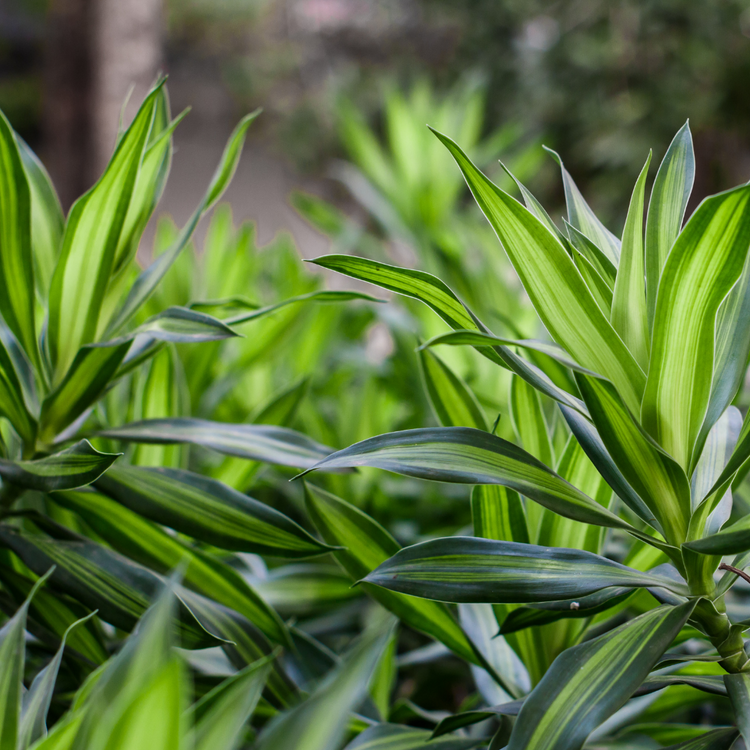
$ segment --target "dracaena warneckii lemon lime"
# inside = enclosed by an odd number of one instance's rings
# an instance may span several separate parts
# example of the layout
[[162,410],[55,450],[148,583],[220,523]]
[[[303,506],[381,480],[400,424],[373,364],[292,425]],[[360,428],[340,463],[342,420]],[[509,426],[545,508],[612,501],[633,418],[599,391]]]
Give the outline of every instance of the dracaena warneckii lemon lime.
[[[385,555],[362,578],[371,589],[466,605],[492,604],[508,641],[525,663],[535,687],[524,699],[507,744],[511,750],[580,748],[590,733],[654,678],[651,674],[679,633],[694,632],[709,642],[725,675],[717,678],[721,693],[730,697],[740,729],[749,741],[750,664],[741,636],[748,624],[730,619],[723,598],[750,559],[750,523],[744,517],[727,526],[732,510],[732,488],[743,479],[750,452],[750,423],[734,405],[750,357],[750,185],[744,185],[704,199],[686,221],[695,168],[691,134],[687,123],[672,140],[648,192],[650,153],[635,184],[621,238],[609,231],[593,212],[560,160],[568,217],[559,227],[520,181],[521,203],[492,183],[448,136],[434,133],[452,155],[513,266],[549,338],[541,341],[495,335],[440,278],[358,257],[332,255],[316,259],[316,264],[424,302],[452,329],[422,345],[420,353],[426,385],[442,427],[391,433],[366,440],[333,454],[313,468],[377,467],[412,477],[476,485],[472,497],[474,535],[429,540]],[[521,448],[489,432],[468,386],[447,370],[431,349],[437,345],[468,346],[512,373],[510,412]],[[654,596],[642,614],[601,635],[580,641],[586,622],[644,588]],[[604,556],[608,538],[631,539],[625,565]],[[529,627],[564,619],[567,637],[552,629],[535,645]],[[332,502],[310,488],[308,503],[316,520]],[[738,555],[721,579],[717,572],[724,555]],[[557,632],[563,647],[551,648],[549,640]],[[341,545],[334,529],[323,537]],[[539,652],[555,652],[538,666]]]

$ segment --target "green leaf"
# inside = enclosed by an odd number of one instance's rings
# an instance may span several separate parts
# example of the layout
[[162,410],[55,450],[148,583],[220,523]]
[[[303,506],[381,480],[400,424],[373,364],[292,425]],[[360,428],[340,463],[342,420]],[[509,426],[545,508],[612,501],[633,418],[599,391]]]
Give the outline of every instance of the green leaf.
[[391,628],[384,630],[377,628],[365,633],[359,642],[345,659],[342,665],[327,676],[307,700],[285,713],[279,715],[265,726],[258,741],[258,750],[325,750],[337,747],[345,732],[350,711],[354,710],[365,696],[368,684],[383,651],[388,643]]
[[737,724],[743,739],[746,743],[750,743],[750,673],[744,672],[736,674],[728,674],[724,675],[724,680],[731,702]]
[[[320,266],[421,301],[433,310],[452,328],[459,331],[472,330],[489,333],[486,329],[449,288],[438,278],[422,271],[400,268],[358,257],[342,255],[329,255],[311,261]],[[575,409],[583,409],[581,402],[554,384],[541,370],[515,354],[511,349],[503,346],[488,347],[481,345],[478,351],[491,360],[513,371],[543,393]]]
[[464,711],[442,719],[437,725],[432,735],[433,738],[437,738],[448,733],[464,727],[472,725],[489,718],[499,718],[503,716],[517,716],[524,701],[524,698],[514,701],[499,705],[473,710]]
[[488,427],[484,413],[475,396],[466,383],[449,368],[438,356],[426,349],[420,347],[419,354],[420,367],[424,383],[431,405],[439,423],[444,426],[466,426],[487,431]]
[[499,485],[476,485],[472,490],[471,501],[474,536],[485,538],[526,543],[530,541],[524,504],[516,492]]
[[579,251],[574,249],[572,257],[588,288],[604,315],[610,320],[613,302],[613,289],[589,261]]
[[724,555],[741,553],[750,550],[750,516],[745,516],[735,523],[714,534],[693,541],[687,542],[684,546],[693,551],[706,555]]
[[227,325],[237,325],[263,317],[291,304],[310,301],[326,303],[343,302],[354,300],[363,300],[380,303],[386,301],[367,294],[353,291],[337,290],[321,290],[283,300],[275,304],[245,312],[226,319]]
[[617,267],[588,237],[566,221],[564,226],[568,232],[570,242],[573,247],[593,268],[612,291],[616,283]]
[[556,660],[521,708],[507,750],[580,750],[589,734],[600,724],[626,703],[685,624],[695,605],[693,601],[675,607],[667,605],[650,611],[603,635],[564,651]]
[[0,672],[0,750],[16,750],[21,714],[25,657],[25,634],[27,614],[30,601],[36,592],[51,575],[48,571],[34,586],[26,600],[13,617],[8,620],[0,631],[0,662],[3,666]]
[[201,446],[228,455],[287,466],[304,467],[312,465],[330,453],[330,449],[291,429],[270,425],[220,423],[202,419],[184,418],[144,420],[100,431],[98,435],[128,442],[152,444],[175,444],[184,443]]
[[40,440],[49,444],[103,395],[115,375],[130,347],[130,342],[113,347],[100,347],[89,345],[80,349],[64,378],[47,397],[42,404],[40,420]]
[[[313,522],[325,541],[337,547],[333,554],[340,566],[356,583],[384,561],[399,551],[400,546],[386,530],[370,517],[350,504],[315,486],[305,483],[306,507]],[[438,603],[407,597],[365,584],[366,592],[373,598],[411,627],[428,634],[471,663],[482,664],[474,646],[446,607]]]
[[92,483],[104,473],[116,460],[121,454],[102,453],[94,449],[87,440],[81,440],[69,448],[37,460],[15,462],[0,458],[0,476],[6,481],[30,489],[46,492],[76,488]]
[[183,229],[172,245],[154,261],[140,274],[131,288],[125,301],[110,321],[103,338],[113,338],[120,334],[132,317],[150,296],[189,241],[201,218],[220,197],[230,182],[239,161],[247,130],[256,117],[260,114],[260,109],[242,118],[231,135],[206,193]]
[[566,482],[528,453],[509,442],[485,432],[468,428],[439,428],[408,430],[374,437],[332,454],[306,471],[363,466],[372,466],[405,475],[438,481],[472,484],[500,484],[516,491],[563,516],[596,525],[630,529],[630,525]]
[[544,147],[553,157],[559,165],[561,170],[568,214],[568,222],[577,229],[595,244],[616,267],[620,258],[620,241],[601,223],[587,203],[570,175],[564,166],[561,158],[556,152],[548,148]]
[[683,219],[694,181],[695,165],[692,138],[687,121],[673,139],[658,170],[652,190],[648,210],[645,244],[645,262],[647,301],[649,324],[653,324],[654,315],[661,273],[672,247],[680,232]]
[[35,291],[32,246],[32,206],[30,189],[15,134],[4,114],[0,111],[0,313],[36,368],[41,366],[35,325]]
[[268,656],[251,664],[236,674],[226,679],[199,700],[189,711],[194,727],[192,747],[196,750],[234,750],[241,745],[243,728],[255,709],[260,698],[263,687],[270,673],[274,656]]
[[476,200],[498,236],[538,314],[552,338],[572,355],[582,366],[599,373],[613,382],[631,409],[636,411],[640,403],[646,378],[639,366],[601,311],[565,248],[549,230],[524,207],[489,181],[471,162],[452,140],[435,133],[453,155],[462,171]]
[[721,675],[700,675],[678,674],[676,675],[651,675],[647,677],[635,693],[635,695],[646,695],[674,685],[686,685],[710,694],[726,696],[727,690]]
[[710,397],[714,364],[715,324],[719,306],[741,274],[750,244],[750,187],[743,186],[706,199],[699,206],[676,241],[664,266],[655,313],[650,367],[641,410],[641,421],[644,427],[681,466],[691,473],[696,459],[694,448],[705,417]]
[[719,729],[705,733],[693,739],[664,748],[664,750],[729,750],[734,745],[738,735],[737,730],[731,728],[727,729]]
[[31,201],[31,241],[34,266],[34,278],[40,298],[46,299],[55,265],[57,261],[65,220],[59,200],[46,169],[24,141],[16,136],[29,185]]
[[628,410],[611,384],[606,381],[588,377],[577,373],[575,377],[594,424],[611,457],[627,481],[642,499],[663,529],[669,543],[679,545],[686,537],[691,510],[690,489],[684,470],[669,456],[644,432]]
[[660,575],[643,573],[626,567],[590,552],[468,537],[448,537],[420,543],[401,550],[365,577],[364,581],[405,594],[449,602],[523,603],[547,601],[552,593],[563,600],[583,597],[609,587],[662,587],[686,595],[686,587]]
[[24,390],[8,351],[0,339],[0,414],[8,419],[24,442],[28,445],[33,445],[37,428],[37,422],[30,412],[24,394]]
[[636,182],[629,208],[623,233],[621,255],[615,284],[612,304],[611,323],[643,370],[647,372],[649,359],[650,339],[646,301],[643,235],[643,224],[645,185],[652,154],[649,151],[649,156]]
[[59,383],[75,358],[80,348],[96,340],[100,312],[114,267],[117,248],[129,207],[163,81],[147,97],[128,130],[121,139],[107,169],[95,186],[75,203],[70,212],[65,230],[60,256],[52,280],[49,302],[48,345],[55,373],[54,382]]
[[37,740],[47,735],[46,721],[66,642],[68,634],[79,625],[93,617],[93,613],[76,621],[68,627],[63,635],[61,644],[51,661],[36,675],[28,691],[23,697],[17,747],[24,750]]
[[294,558],[324,553],[330,549],[327,545],[320,543],[300,526],[282,513],[215,480],[192,472],[178,469],[128,466],[124,465],[114,467],[96,483],[97,488],[137,514],[204,542],[225,549]]
[[381,723],[368,728],[347,745],[345,750],[467,750],[487,742],[485,737],[444,737],[436,739],[432,739],[431,733],[427,730],[395,724]]
[[56,503],[80,515],[102,540],[118,552],[155,571],[164,574],[183,566],[183,584],[197,592],[239,612],[274,642],[291,646],[291,640],[286,627],[280,617],[256,592],[235,569],[209,554],[189,546],[178,537],[171,535],[108,497],[91,491],[55,493],[50,496]]

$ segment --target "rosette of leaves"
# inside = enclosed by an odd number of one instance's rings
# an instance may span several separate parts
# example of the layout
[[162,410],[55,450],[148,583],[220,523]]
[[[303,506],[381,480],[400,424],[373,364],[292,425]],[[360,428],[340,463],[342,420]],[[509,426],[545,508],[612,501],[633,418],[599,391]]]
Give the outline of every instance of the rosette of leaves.
[[[513,374],[511,414],[522,448],[487,431],[469,391],[432,361],[426,381],[443,427],[391,433],[368,439],[329,456],[312,469],[373,466],[410,477],[473,485],[474,534],[432,539],[399,550],[350,511],[310,489],[310,515],[326,541],[349,548],[336,554],[373,596],[397,609],[396,601],[434,600],[469,607],[492,606],[508,642],[532,678],[530,691],[500,668],[509,702],[452,718],[442,732],[492,717],[502,720],[491,747],[531,750],[572,750],[635,721],[644,704],[630,698],[676,684],[692,686],[730,708],[745,741],[750,741],[750,664],[742,636],[748,621],[732,611],[731,590],[750,560],[750,522],[733,507],[733,491],[745,475],[750,454],[750,423],[733,404],[741,388],[750,352],[749,306],[750,188],[746,185],[706,198],[682,226],[694,174],[692,139],[687,125],[677,133],[656,174],[644,223],[649,157],[636,183],[621,239],[602,226],[561,163],[568,214],[561,230],[520,181],[521,203],[484,177],[453,140],[435,133],[455,159],[478,204],[494,230],[550,338],[541,341],[498,336],[441,280],[425,272],[337,254],[314,261],[319,265],[426,303],[452,330],[426,343],[467,346]],[[682,739],[685,747],[730,747],[738,731]],[[556,627],[534,646],[534,627],[557,620]],[[690,637],[705,647],[700,656],[679,646]],[[357,569],[346,556],[360,558]]]

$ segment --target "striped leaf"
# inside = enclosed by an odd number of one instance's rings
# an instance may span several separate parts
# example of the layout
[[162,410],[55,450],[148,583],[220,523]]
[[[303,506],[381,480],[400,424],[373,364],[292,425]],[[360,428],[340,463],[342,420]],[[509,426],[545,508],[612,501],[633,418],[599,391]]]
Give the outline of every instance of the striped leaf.
[[621,255],[616,279],[612,304],[611,323],[643,370],[647,372],[650,346],[650,336],[647,316],[644,261],[643,226],[645,185],[651,158],[651,152],[636,182],[629,208],[623,233]]
[[472,484],[500,484],[516,491],[563,516],[597,525],[628,529],[628,524],[568,483],[528,453],[509,442],[485,432],[468,428],[438,428],[409,430],[374,437],[332,454],[308,470],[371,466],[406,475],[438,481]]
[[71,366],[63,379],[46,398],[42,405],[40,420],[40,440],[49,444],[102,396],[116,374],[130,346],[129,342],[112,347],[99,347],[88,345],[79,350]]
[[673,139],[658,170],[652,190],[648,210],[645,244],[645,263],[647,298],[649,325],[653,323],[660,278],[667,258],[680,232],[683,219],[694,181],[695,165],[692,138],[687,121]]
[[471,162],[454,142],[442,135],[436,134],[451,152],[462,171],[476,200],[498,236],[539,316],[554,340],[565,349],[583,366],[611,380],[632,410],[637,411],[645,383],[645,375],[601,311],[565,248],[547,228],[524,207],[489,181]]
[[499,705],[473,710],[464,711],[442,719],[437,725],[432,735],[434,739],[448,733],[464,727],[472,725],[489,718],[499,718],[503,716],[517,716],[524,701],[524,698],[514,701]]
[[672,458],[665,454],[641,428],[621,400],[618,393],[607,381],[576,374],[576,380],[597,431],[614,462],[629,484],[643,500],[664,531],[668,542],[678,545],[685,539],[691,511],[690,488],[685,472]]
[[550,669],[521,707],[507,750],[580,750],[590,733],[600,724],[626,703],[685,624],[694,607],[694,601],[675,607],[668,605],[652,610],[601,636],[567,650],[557,658]]
[[50,662],[43,669],[38,672],[28,690],[23,697],[17,747],[21,750],[25,750],[34,742],[47,735],[47,717],[50,706],[68,635],[76,627],[93,617],[93,613],[71,624],[63,635],[60,646]]
[[704,421],[711,393],[714,359],[716,317],[720,304],[740,277],[750,244],[750,187],[744,186],[705,199],[697,209],[676,241],[664,266],[655,313],[650,367],[641,410],[641,420],[644,427],[686,471],[692,472],[695,462],[694,447]]
[[[310,517],[323,538],[329,544],[338,547],[333,554],[340,566],[355,582],[361,580],[380,564],[399,551],[400,546],[384,528],[360,510],[331,494],[313,485],[306,484],[306,506]],[[431,636],[471,663],[482,664],[474,646],[446,607],[437,603],[402,596],[377,587],[365,585],[368,594],[408,625]]]
[[238,165],[248,128],[261,111],[257,110],[242,119],[231,135],[205,195],[187,223],[171,246],[154,260],[137,278],[122,305],[113,316],[102,338],[114,338],[119,335],[134,315],[151,295],[182,251],[188,244],[200,220],[222,195],[229,183]]
[[724,680],[729,697],[731,702],[738,728],[745,743],[750,743],[750,674],[746,672],[724,675]]
[[244,726],[252,714],[261,696],[262,690],[271,670],[273,655],[253,663],[236,674],[224,680],[192,706],[188,712],[193,726],[193,741],[191,746],[196,750],[236,750],[242,743]]
[[17,141],[29,184],[31,201],[31,240],[34,265],[34,279],[40,297],[46,300],[52,275],[57,261],[65,220],[59,200],[46,169],[24,141],[17,136]]
[[588,288],[605,317],[611,320],[613,301],[613,290],[606,281],[586,257],[582,255],[579,251],[574,249],[572,257]]
[[569,239],[571,244],[578,253],[583,256],[598,274],[611,290],[614,290],[618,270],[616,265],[601,251],[597,245],[578,229],[565,221],[565,227],[568,233]]
[[87,440],[82,440],[69,448],[37,460],[15,462],[5,459],[0,459],[0,476],[6,481],[24,488],[47,492],[58,490],[72,489],[90,484],[102,475],[116,460],[121,454],[102,453],[94,449]]
[[646,695],[674,685],[686,685],[706,693],[723,696],[727,696],[727,690],[722,675],[701,675],[678,674],[674,675],[651,675],[647,677],[635,693],[635,695]]
[[9,420],[24,442],[28,445],[34,445],[37,428],[36,420],[29,410],[24,394],[24,390],[11,357],[3,342],[0,339],[0,415],[4,416]]
[[430,403],[439,423],[444,426],[465,426],[487,431],[488,427],[485,415],[474,394],[464,381],[450,369],[446,363],[428,349],[420,348],[419,353],[420,367],[425,387]]
[[560,156],[549,148],[544,147],[558,163],[561,169],[567,209],[569,224],[576,228],[596,245],[615,266],[619,264],[621,250],[619,241],[600,221],[589,206],[565,167]]
[[201,446],[228,455],[286,466],[301,467],[310,467],[330,453],[330,449],[291,429],[270,425],[218,423],[207,420],[191,418],[173,418],[169,419],[150,419],[100,431],[99,435],[123,441],[150,444],[189,444]]
[[264,727],[258,742],[258,750],[326,750],[338,746],[345,733],[350,711],[354,710],[366,695],[367,687],[382,653],[388,643],[391,628],[384,630],[376,629],[366,632],[341,665],[325,678],[307,700],[288,711],[277,716]]
[[719,729],[707,732],[695,738],[664,748],[664,750],[729,750],[734,745],[738,735],[737,730],[731,728],[727,729]]
[[276,612],[262,599],[236,570],[213,556],[193,548],[109,498],[97,492],[76,492],[54,493],[51,497],[56,503],[79,514],[104,542],[123,555],[164,575],[184,565],[183,585],[240,613],[274,642],[292,646],[286,626]]
[[[58,540],[38,534],[30,534],[12,529],[6,525],[0,525],[0,544],[11,550],[36,574],[40,575],[56,565],[50,581],[55,590],[69,595],[91,609],[97,609],[102,620],[122,629],[131,630],[163,586],[162,579],[150,571],[93,542]],[[187,644],[204,647],[217,645],[217,640],[197,624],[195,619],[185,606],[180,608],[180,631]]]
[[711,535],[687,542],[684,546],[691,550],[706,555],[719,555],[738,554],[750,550],[750,516],[744,516],[735,523]]
[[0,111],[0,314],[35,366],[41,366],[36,334],[35,313],[35,290],[32,248],[32,204],[29,184],[14,131],[4,114]]
[[70,212],[64,234],[60,256],[52,279],[49,303],[48,340],[50,354],[55,372],[54,383],[58,384],[74,360],[80,348],[95,341],[101,309],[114,267],[116,253],[152,123],[157,99],[160,95],[163,80],[146,98],[131,125],[121,139],[107,169],[95,186],[75,203]]
[[[459,331],[472,330],[488,333],[486,329],[449,288],[439,279],[422,271],[400,268],[358,257],[342,255],[328,255],[312,261],[317,265],[381,287],[402,295],[416,299],[427,305],[452,328]],[[520,357],[507,347],[500,345],[490,348],[480,344],[479,352],[498,364],[511,370],[546,395],[574,409],[582,409],[581,402],[557,386],[538,368]]]
[[16,750],[20,728],[25,658],[25,635],[27,615],[29,604],[37,590],[49,577],[49,572],[36,584],[23,604],[13,616],[8,620],[0,631],[0,663],[4,666],[0,672],[0,749],[5,750]]
[[486,742],[486,737],[465,737],[445,736],[432,740],[431,733],[427,730],[395,724],[381,723],[368,728],[347,745],[345,750],[431,750],[468,750]]
[[527,524],[526,511],[522,500],[516,492],[499,485],[477,485],[472,489],[471,502],[474,535],[478,537],[524,543],[529,543],[529,534]]
[[318,541],[296,523],[282,513],[215,480],[185,470],[165,468],[128,466],[123,464],[112,468],[113,473],[102,476],[96,487],[135,513],[206,543],[225,549],[294,558],[324,553],[331,548]]
[[468,537],[448,537],[424,542],[402,549],[366,576],[364,581],[398,592],[446,602],[522,603],[548,601],[552,592],[562,600],[583,597],[606,588],[662,587],[685,595],[688,589],[666,577],[634,570],[589,552]]

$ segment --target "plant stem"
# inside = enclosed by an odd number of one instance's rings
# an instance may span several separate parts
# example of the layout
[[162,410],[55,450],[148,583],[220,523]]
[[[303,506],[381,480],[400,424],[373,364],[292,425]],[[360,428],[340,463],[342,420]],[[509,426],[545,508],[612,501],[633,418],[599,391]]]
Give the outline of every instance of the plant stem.
[[750,670],[750,659],[745,650],[742,635],[744,626],[732,624],[726,613],[722,596],[713,602],[706,599],[701,599],[696,606],[691,619],[707,636],[722,658],[719,663],[729,673],[737,673]]

